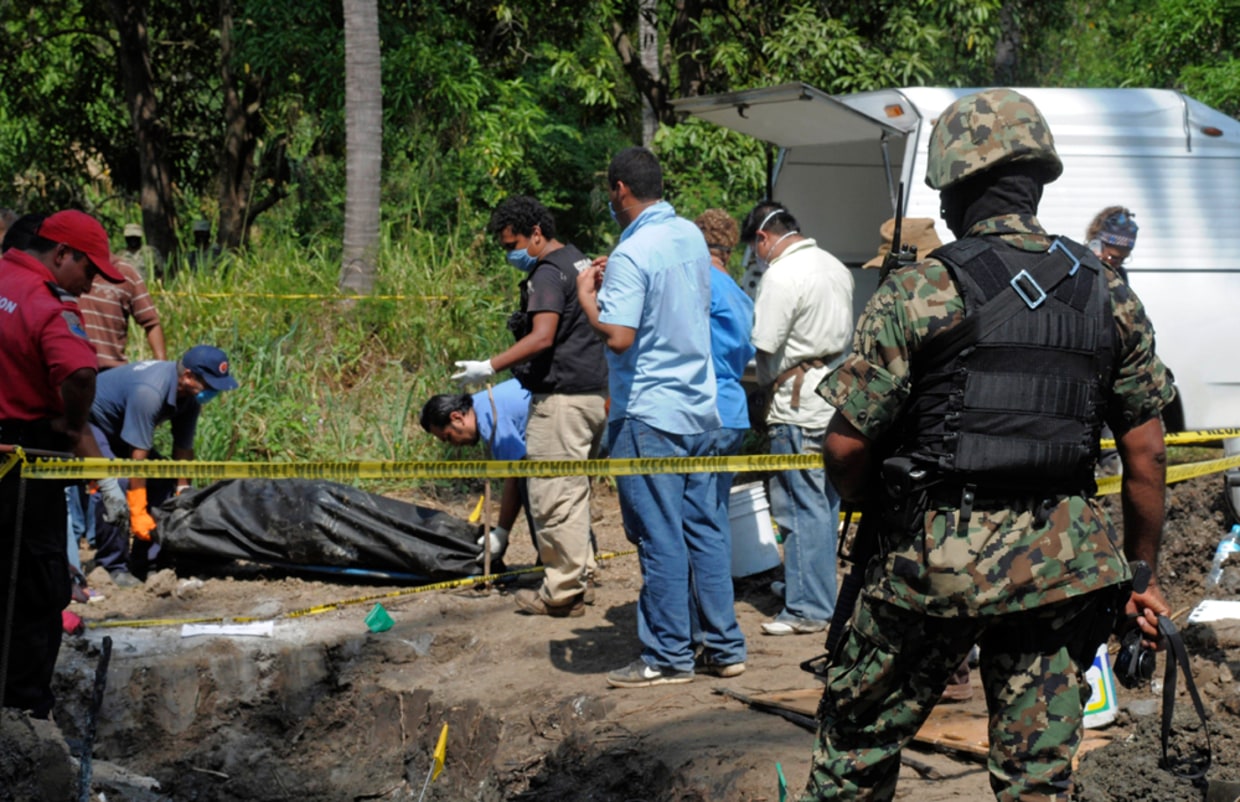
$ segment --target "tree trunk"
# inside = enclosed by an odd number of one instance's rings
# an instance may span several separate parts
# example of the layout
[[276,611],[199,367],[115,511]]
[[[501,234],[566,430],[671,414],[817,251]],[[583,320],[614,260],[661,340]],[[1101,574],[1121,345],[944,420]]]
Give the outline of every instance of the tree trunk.
[[249,225],[253,218],[250,202],[256,168],[254,156],[262,129],[261,111],[263,96],[263,82],[254,72],[247,72],[240,75],[233,69],[235,44],[233,39],[234,13],[234,0],[219,0],[220,18],[221,75],[223,92],[224,142],[220,160],[219,220],[217,243],[225,249],[235,249],[246,240]]
[[381,74],[377,0],[343,0],[345,36],[346,175],[346,200],[342,266],[339,286],[343,290],[365,295],[372,291],[376,280],[378,255],[382,130]]
[[[638,30],[638,45],[641,67],[649,76],[651,84],[659,86],[659,43],[657,25],[657,0],[640,0]],[[650,148],[658,128],[659,120],[650,97],[643,95],[642,102],[642,143],[644,147]]]
[[171,167],[165,156],[168,151],[168,133],[158,114],[150,55],[145,0],[109,0],[108,8],[119,37],[118,55],[125,97],[137,143],[141,176],[140,199],[146,240],[162,257],[156,260],[155,276],[162,279],[166,270],[170,273],[174,261],[168,258],[177,250],[176,220],[172,186]]

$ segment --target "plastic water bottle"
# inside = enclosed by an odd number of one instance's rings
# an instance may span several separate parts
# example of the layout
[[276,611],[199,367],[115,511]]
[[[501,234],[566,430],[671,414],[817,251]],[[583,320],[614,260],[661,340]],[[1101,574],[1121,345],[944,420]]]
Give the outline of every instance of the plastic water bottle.
[[1229,533],[1222,538],[1218,544],[1213,560],[1211,569],[1207,578],[1207,588],[1216,588],[1219,584],[1222,577],[1224,566],[1230,555],[1240,553],[1240,523],[1233,525]]

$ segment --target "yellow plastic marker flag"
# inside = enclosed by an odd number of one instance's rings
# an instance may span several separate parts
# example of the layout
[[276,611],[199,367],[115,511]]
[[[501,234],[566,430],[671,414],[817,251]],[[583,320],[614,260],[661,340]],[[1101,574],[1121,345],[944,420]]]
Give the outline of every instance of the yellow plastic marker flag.
[[468,518],[468,523],[478,523],[481,518],[481,516],[485,499],[485,495],[480,496],[479,500],[473,511]]
[[445,723],[443,727],[433,754],[433,766],[431,778],[432,780],[436,779],[443,770],[446,757],[446,750],[448,730],[448,725]]

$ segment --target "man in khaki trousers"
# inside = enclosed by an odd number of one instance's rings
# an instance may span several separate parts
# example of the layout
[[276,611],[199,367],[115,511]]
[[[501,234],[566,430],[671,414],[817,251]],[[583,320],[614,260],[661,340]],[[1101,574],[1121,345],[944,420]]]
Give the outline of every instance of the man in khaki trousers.
[[[497,372],[508,369],[532,395],[526,433],[527,460],[582,460],[597,455],[606,422],[607,367],[601,341],[596,337],[578,302],[576,286],[577,273],[591,262],[577,247],[556,240],[555,219],[541,203],[527,196],[511,196],[494,210],[488,228],[506,253],[507,261],[526,276],[520,283],[520,308],[507,321],[516,341],[509,349],[486,360],[455,362],[460,371],[452,377],[464,383],[485,381]],[[583,616],[594,558],[590,537],[590,479],[585,475],[528,479],[529,505],[546,577],[540,589],[516,593],[517,607],[526,614],[571,617]]]

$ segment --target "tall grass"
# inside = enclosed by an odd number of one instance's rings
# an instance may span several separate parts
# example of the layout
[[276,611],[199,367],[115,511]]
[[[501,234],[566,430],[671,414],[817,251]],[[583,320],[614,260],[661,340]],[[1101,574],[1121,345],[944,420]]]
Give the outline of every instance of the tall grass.
[[[379,281],[373,298],[343,301],[335,286],[339,272],[338,244],[304,247],[290,237],[262,237],[255,246],[202,271],[179,270],[173,279],[150,286],[163,323],[171,359],[198,343],[216,344],[227,352],[241,387],[210,402],[200,418],[196,445],[199,458],[248,461],[440,459],[455,455],[421,430],[416,418],[425,400],[435,393],[457,391],[450,378],[453,360],[482,358],[498,352],[512,342],[504,323],[516,304],[517,276],[475,221],[467,221],[445,236],[416,231],[398,242],[385,233],[381,243]],[[136,344],[134,358],[144,357],[143,344]]]

